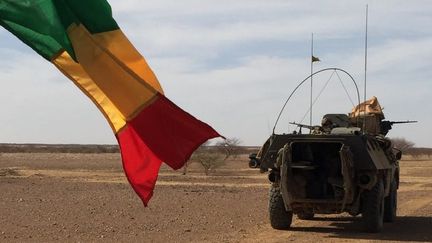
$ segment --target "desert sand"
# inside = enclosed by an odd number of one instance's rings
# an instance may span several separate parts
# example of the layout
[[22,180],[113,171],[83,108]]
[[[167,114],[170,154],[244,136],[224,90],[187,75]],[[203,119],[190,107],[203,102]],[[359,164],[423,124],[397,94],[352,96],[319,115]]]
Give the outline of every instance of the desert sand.
[[170,242],[283,242],[294,241],[299,242],[376,241],[407,241],[411,242],[432,241],[432,160],[401,161],[401,182],[398,194],[398,220],[394,223],[386,223],[383,232],[378,234],[363,233],[360,218],[347,215],[318,215],[315,220],[306,221],[295,218],[291,230],[284,231],[274,230],[269,225],[267,210],[269,183],[265,174],[260,174],[258,170],[247,168],[247,156],[241,156],[228,162],[206,177],[198,164],[192,164],[187,174],[162,167],[154,195],[146,209],[128,184],[122,169],[120,155],[116,153],[108,154],[28,153],[2,153],[0,157],[0,242]]

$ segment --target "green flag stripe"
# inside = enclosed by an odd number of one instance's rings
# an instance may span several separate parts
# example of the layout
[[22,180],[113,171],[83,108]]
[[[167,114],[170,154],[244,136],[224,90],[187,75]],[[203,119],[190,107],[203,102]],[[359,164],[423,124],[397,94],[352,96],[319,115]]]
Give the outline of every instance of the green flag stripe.
[[68,51],[73,57],[73,49],[68,37],[59,19],[54,6],[51,0],[41,0],[37,1],[33,0],[24,0],[20,1],[12,0],[0,0],[0,24],[17,36],[20,39],[45,58],[49,60],[54,55],[62,48]]
[[[61,6],[57,9],[60,11],[64,9],[68,9],[73,13],[80,23],[82,23],[87,29],[92,34],[110,31],[114,30],[119,29],[119,27],[113,18],[111,8],[106,0],[62,0],[66,5],[65,7]],[[71,24],[72,19],[69,23],[65,23],[66,28]]]
[[48,60],[61,50],[63,49],[61,45],[54,39],[50,36],[45,35],[38,33],[20,25],[7,21],[1,21],[0,24],[6,29],[12,33],[22,41],[34,50],[43,57]]
[[97,33],[115,30],[119,28],[112,16],[111,7],[105,0],[22,0],[18,1],[14,0],[0,0],[0,24],[12,33],[46,59],[50,60],[62,49],[66,50],[73,58],[75,57],[72,45],[66,31],[69,26],[73,23],[82,24],[92,33]]

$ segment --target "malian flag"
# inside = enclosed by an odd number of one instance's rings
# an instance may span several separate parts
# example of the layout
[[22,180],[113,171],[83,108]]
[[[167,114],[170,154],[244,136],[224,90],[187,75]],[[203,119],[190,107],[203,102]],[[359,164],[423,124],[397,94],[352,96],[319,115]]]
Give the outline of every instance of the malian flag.
[[113,18],[110,5],[104,0],[0,0],[0,24],[39,54],[54,65],[93,101],[106,118],[117,138],[121,152],[124,170],[129,182],[146,206],[152,195],[161,163],[164,162],[174,169],[181,168],[196,148],[208,139],[221,136],[208,125],[198,120],[177,106],[166,97],[156,77],[144,59],[123,33]]

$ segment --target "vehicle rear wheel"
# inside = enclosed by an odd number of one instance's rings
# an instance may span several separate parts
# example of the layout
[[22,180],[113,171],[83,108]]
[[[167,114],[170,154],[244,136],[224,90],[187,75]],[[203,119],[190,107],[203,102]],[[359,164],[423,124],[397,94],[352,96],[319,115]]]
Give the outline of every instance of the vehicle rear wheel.
[[363,203],[362,212],[362,217],[364,225],[364,229],[368,232],[372,233],[376,233],[381,231],[383,226],[384,210],[384,186],[381,180],[376,183],[376,185],[369,191],[365,192],[365,195]]
[[395,179],[394,178],[390,186],[390,190],[389,194],[384,200],[384,222],[394,222],[396,218],[397,214],[397,183]]
[[303,213],[298,213],[297,216],[299,219],[304,220],[310,220],[314,218],[314,213],[308,212],[301,212]]
[[283,199],[279,187],[272,186],[270,189],[269,198],[269,209],[270,223],[273,229],[288,229],[290,226],[292,222],[292,218],[293,214],[291,211],[286,211]]

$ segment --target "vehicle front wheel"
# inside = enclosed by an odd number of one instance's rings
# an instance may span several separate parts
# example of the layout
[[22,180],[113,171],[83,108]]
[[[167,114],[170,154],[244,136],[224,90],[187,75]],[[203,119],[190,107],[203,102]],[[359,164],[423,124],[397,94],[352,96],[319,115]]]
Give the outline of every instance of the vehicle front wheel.
[[376,233],[381,231],[383,226],[384,210],[384,186],[382,181],[380,181],[369,191],[365,192],[363,200],[362,212],[362,216],[364,227],[366,231],[372,233]]
[[292,218],[293,214],[291,211],[286,211],[284,203],[282,196],[280,192],[280,188],[275,186],[270,187],[269,198],[269,209],[270,223],[273,229],[288,229],[290,226],[292,222]]
[[258,168],[259,166],[259,164],[257,160],[255,159],[250,159],[249,163],[249,167],[252,168]]

